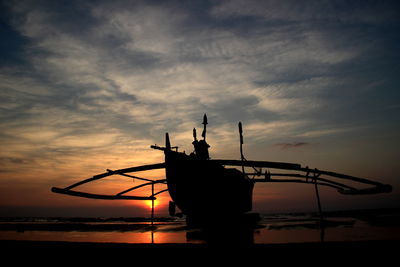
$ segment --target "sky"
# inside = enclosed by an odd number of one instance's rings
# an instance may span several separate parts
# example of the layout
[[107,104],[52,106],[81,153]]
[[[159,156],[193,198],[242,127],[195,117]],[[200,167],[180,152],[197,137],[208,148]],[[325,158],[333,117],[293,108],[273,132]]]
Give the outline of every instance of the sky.
[[[320,189],[322,207],[326,209],[399,207],[400,199],[398,162],[400,158],[400,89],[400,46],[400,10],[398,1],[262,1],[252,0],[215,1],[21,1],[0,2],[0,189],[0,216],[146,216],[149,212],[148,203],[133,201],[104,201],[65,196],[49,192],[52,186],[65,187],[80,180],[111,169],[163,162],[163,152],[150,149],[150,145],[164,143],[165,132],[169,132],[172,144],[187,152],[192,152],[192,127],[202,128],[202,114],[207,113],[209,123],[207,135],[211,158],[240,159],[237,123],[243,122],[245,158],[253,160],[281,161],[368,178],[393,185],[393,193],[370,196],[341,196],[333,189]],[[313,186],[304,185],[257,184],[254,193],[254,211],[263,212],[317,210]],[[139,183],[122,177],[112,177],[81,189],[92,192],[115,193]],[[165,193],[160,195],[155,213],[165,214],[169,195]],[[155,179],[165,178],[163,171],[150,171],[140,175]]]

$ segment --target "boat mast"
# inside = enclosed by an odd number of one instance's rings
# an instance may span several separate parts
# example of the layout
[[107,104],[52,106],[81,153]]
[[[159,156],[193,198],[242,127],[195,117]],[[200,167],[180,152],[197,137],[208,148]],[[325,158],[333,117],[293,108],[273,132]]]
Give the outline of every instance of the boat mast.
[[207,117],[205,113],[203,117],[203,121],[202,123],[204,126],[202,134],[203,140],[206,141],[206,125],[208,124],[207,119]]
[[168,152],[169,151],[171,150],[171,146],[170,142],[169,135],[170,134],[166,133],[165,140],[166,144],[165,148]]

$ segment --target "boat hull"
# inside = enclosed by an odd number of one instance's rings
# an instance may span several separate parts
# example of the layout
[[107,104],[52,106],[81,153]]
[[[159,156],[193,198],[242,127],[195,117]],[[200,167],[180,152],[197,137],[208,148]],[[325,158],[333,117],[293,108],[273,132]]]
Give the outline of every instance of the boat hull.
[[230,169],[209,160],[199,159],[195,156],[190,156],[183,153],[172,151],[165,151],[166,173],[168,188],[171,198],[182,212],[190,220],[198,221],[206,218],[226,216],[239,216],[252,209],[252,195],[254,184],[251,180],[244,176],[243,173],[236,169]]

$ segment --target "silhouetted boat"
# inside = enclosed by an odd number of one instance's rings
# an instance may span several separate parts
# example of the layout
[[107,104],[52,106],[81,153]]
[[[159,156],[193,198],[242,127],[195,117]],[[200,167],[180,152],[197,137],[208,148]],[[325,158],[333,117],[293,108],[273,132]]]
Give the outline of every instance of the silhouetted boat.
[[[243,143],[242,126],[239,122],[240,146],[241,160],[226,160],[210,159],[208,150],[209,146],[206,141],[206,132],[207,118],[204,114],[203,121],[204,128],[202,134],[203,140],[197,140],[196,132],[193,128],[194,146],[194,152],[189,155],[183,152],[179,152],[177,147],[171,147],[169,136],[166,132],[165,147],[151,146],[151,148],[164,151],[165,157],[165,162],[116,170],[111,170],[76,183],[63,189],[52,187],[53,192],[83,197],[99,199],[116,199],[153,200],[152,211],[152,218],[154,214],[154,201],[156,195],[168,191],[172,200],[169,209],[171,215],[186,215],[187,223],[193,225],[204,225],[210,222],[209,217],[213,223],[219,219],[228,218],[237,222],[244,223],[251,222],[257,218],[257,214],[249,213],[252,209],[252,196],[255,183],[260,182],[282,182],[314,184],[319,202],[318,186],[327,186],[337,189],[340,194],[371,194],[387,192],[391,192],[391,186],[366,179],[338,173],[303,167],[299,164],[279,162],[261,161],[249,161],[244,158],[242,147]],[[76,191],[72,189],[83,184],[107,177],[113,175],[120,175],[146,182],[113,195],[102,195]],[[128,174],[129,173],[165,168],[167,179],[153,180]],[[144,186],[151,186],[151,196],[135,196],[126,194]],[[158,192],[154,192],[154,184],[166,184],[168,188]],[[354,182],[371,186],[366,188],[354,188]],[[271,173],[268,169],[281,169],[287,171],[283,173]],[[226,166],[241,167],[241,170],[234,168],[227,168]],[[176,214],[175,205],[182,211]],[[253,168],[249,173],[245,168]],[[329,180],[320,176],[330,176]],[[347,181],[352,184],[345,184],[341,181]],[[336,177],[340,182],[331,180]],[[262,168],[268,168],[265,172]]]
[[166,174],[168,189],[170,195],[172,199],[183,213],[187,216],[188,220],[196,220],[224,215],[236,216],[252,210],[252,195],[254,182],[237,169],[231,168],[227,168],[216,162],[205,159],[199,159],[195,154],[187,155],[184,153],[165,149]]

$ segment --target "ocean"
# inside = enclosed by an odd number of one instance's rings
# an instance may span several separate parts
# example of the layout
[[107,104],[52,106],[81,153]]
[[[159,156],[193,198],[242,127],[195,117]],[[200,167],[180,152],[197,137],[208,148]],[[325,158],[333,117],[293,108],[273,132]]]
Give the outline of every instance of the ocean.
[[153,223],[147,218],[75,218],[53,217],[49,218],[37,217],[0,217],[0,240],[49,241],[78,242],[113,243],[156,244],[188,244],[228,242],[263,244],[314,243],[320,242],[345,241],[400,240],[400,209],[381,209],[377,210],[361,210],[324,212],[322,224],[319,215],[314,213],[297,213],[263,214],[260,221],[256,227],[252,228],[237,226],[227,218],[225,222],[217,221],[212,229],[204,229],[187,227],[184,219],[168,217],[164,218],[155,218]]

